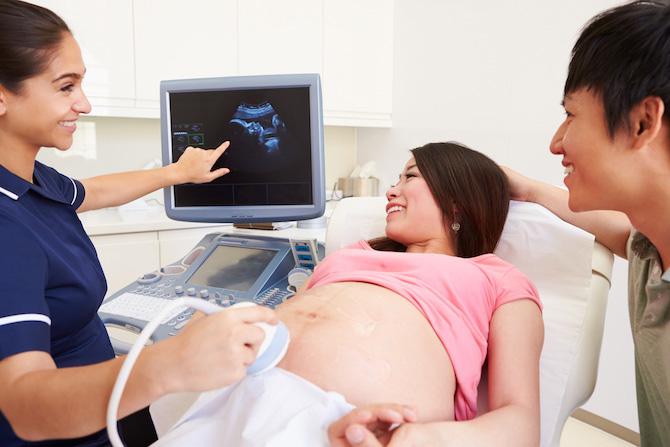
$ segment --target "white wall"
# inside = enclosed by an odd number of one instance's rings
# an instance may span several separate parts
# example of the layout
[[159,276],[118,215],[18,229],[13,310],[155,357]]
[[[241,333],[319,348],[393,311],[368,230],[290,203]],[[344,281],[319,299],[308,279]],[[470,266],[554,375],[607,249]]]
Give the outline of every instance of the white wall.
[[[499,163],[509,166],[526,175],[554,184],[562,184],[563,170],[559,158],[550,154],[548,147],[551,137],[564,116],[560,105],[570,51],[582,26],[596,13],[619,3],[612,0],[498,0],[395,0],[393,127],[389,129],[357,129],[357,164],[376,160],[383,182],[394,182],[407,159],[409,149],[433,141],[456,140],[487,154]],[[598,381],[594,395],[583,408],[637,432],[638,427],[635,403],[633,349],[627,310],[626,285],[626,261],[620,260],[615,263],[614,282],[610,296]]]

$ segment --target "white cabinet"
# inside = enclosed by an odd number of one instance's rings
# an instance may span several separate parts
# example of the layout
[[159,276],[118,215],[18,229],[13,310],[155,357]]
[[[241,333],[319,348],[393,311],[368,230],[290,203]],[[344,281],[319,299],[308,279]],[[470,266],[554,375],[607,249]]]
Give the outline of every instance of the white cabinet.
[[110,106],[116,108],[133,108],[135,103],[135,61],[132,4],[132,0],[36,0],[32,2],[51,9],[65,20],[79,44],[87,70],[83,83],[83,87],[95,110],[102,114],[110,114]]
[[284,1],[246,0],[239,3],[239,74],[244,75],[300,73],[323,73],[323,3],[310,0],[290,0]]
[[99,259],[107,280],[108,288],[107,296],[111,295],[146,273],[154,271],[160,268],[159,243],[156,231],[146,232],[92,236],[91,239],[96,249]]
[[87,70],[84,87],[94,106],[92,116],[159,117],[159,86],[161,80],[186,78],[281,73],[321,73],[322,79],[325,124],[351,126],[390,126],[392,107],[393,40],[393,0],[320,0],[193,0],[186,2],[178,0],[37,0],[34,2],[52,9],[66,20],[80,44]]
[[259,74],[315,72],[322,74],[324,120],[327,125],[362,126],[391,126],[392,107],[393,39],[393,0],[369,0],[364,2],[353,0],[325,0],[319,3],[312,0],[293,0],[278,2],[263,0],[246,0],[239,3],[239,45],[240,75]]
[[331,119],[339,124],[361,126],[368,122],[372,125],[383,125],[385,120],[390,127],[392,109],[393,69],[393,2],[389,0],[324,0],[324,72],[323,77],[324,107]]
[[168,0],[133,0],[133,7],[136,62],[137,108],[147,107],[159,110],[159,88],[161,80],[207,77],[231,76],[238,74],[237,9],[237,0],[198,1]]

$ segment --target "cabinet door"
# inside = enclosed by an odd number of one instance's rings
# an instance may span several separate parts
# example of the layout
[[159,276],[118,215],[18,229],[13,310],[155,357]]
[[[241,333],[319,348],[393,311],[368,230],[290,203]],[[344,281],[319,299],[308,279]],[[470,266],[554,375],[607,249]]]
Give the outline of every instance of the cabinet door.
[[367,119],[373,125],[390,124],[392,104],[393,42],[393,0],[324,0],[324,76],[323,81],[324,103],[324,114],[332,118],[343,118],[340,124],[347,125],[347,120],[356,120],[355,125],[365,125]]
[[284,1],[244,0],[239,3],[239,74],[244,75],[302,73],[323,73],[323,3],[310,0],[288,0]]
[[119,290],[146,273],[156,271],[159,267],[159,248],[157,232],[144,232],[113,235],[92,236],[91,239],[95,247],[108,283],[108,296]]
[[49,8],[64,19],[79,44],[87,71],[83,83],[83,88],[94,108],[92,113],[96,113],[96,106],[133,107],[135,95],[135,77],[132,6],[132,0],[36,0],[32,3]]
[[206,0],[185,2],[181,0],[134,0],[134,20],[137,84],[137,106],[142,107],[158,107],[160,80],[230,76],[238,73],[237,54],[237,0]]

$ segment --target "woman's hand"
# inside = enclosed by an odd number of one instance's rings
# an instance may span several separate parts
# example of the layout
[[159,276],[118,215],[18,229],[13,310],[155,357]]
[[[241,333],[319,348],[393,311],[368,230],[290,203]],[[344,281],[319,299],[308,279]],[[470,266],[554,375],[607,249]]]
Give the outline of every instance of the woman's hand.
[[387,445],[393,436],[395,440],[393,428],[399,424],[416,422],[418,415],[417,409],[412,406],[397,404],[375,404],[354,409],[348,414],[331,424],[328,430],[329,439],[331,447],[374,447]]
[[103,175],[81,180],[86,192],[83,203],[77,209],[77,213],[113,206],[118,206],[129,202],[164,187],[186,183],[208,183],[228,173],[229,168],[221,168],[211,171],[213,166],[229,145],[229,142],[225,142],[216,149],[207,150],[188,147],[177,162],[161,168]]
[[536,181],[522,175],[506,167],[502,166],[499,168],[504,172],[508,179],[510,190],[511,200],[535,202],[534,185]]
[[179,181],[174,184],[189,183],[208,183],[228,173],[229,168],[220,168],[211,172],[212,167],[221,156],[225,150],[229,147],[230,143],[226,141],[217,148],[213,150],[208,150],[191,147],[188,147],[173,166],[177,173]]

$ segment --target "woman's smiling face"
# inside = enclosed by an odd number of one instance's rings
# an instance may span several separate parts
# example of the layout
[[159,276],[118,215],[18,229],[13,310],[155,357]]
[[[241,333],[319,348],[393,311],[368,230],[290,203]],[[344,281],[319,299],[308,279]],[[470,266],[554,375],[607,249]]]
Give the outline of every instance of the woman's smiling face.
[[453,253],[451,238],[446,229],[443,213],[434,198],[426,181],[417,167],[415,159],[411,158],[407,163],[399,179],[398,183],[387,191],[386,196],[389,202],[386,209],[387,213],[386,236],[408,247],[408,252],[416,251],[445,252],[445,248],[449,247],[449,252]]
[[90,113],[91,107],[81,88],[81,83],[85,72],[85,68],[79,47],[74,38],[69,33],[65,33],[61,42],[46,69],[41,73],[24,81],[20,92],[16,94],[5,91],[6,106],[5,115],[5,137],[12,140],[12,144],[32,146],[38,149],[42,147],[55,147],[61,150],[67,150],[72,144],[72,135],[76,128],[75,122],[81,113]]

